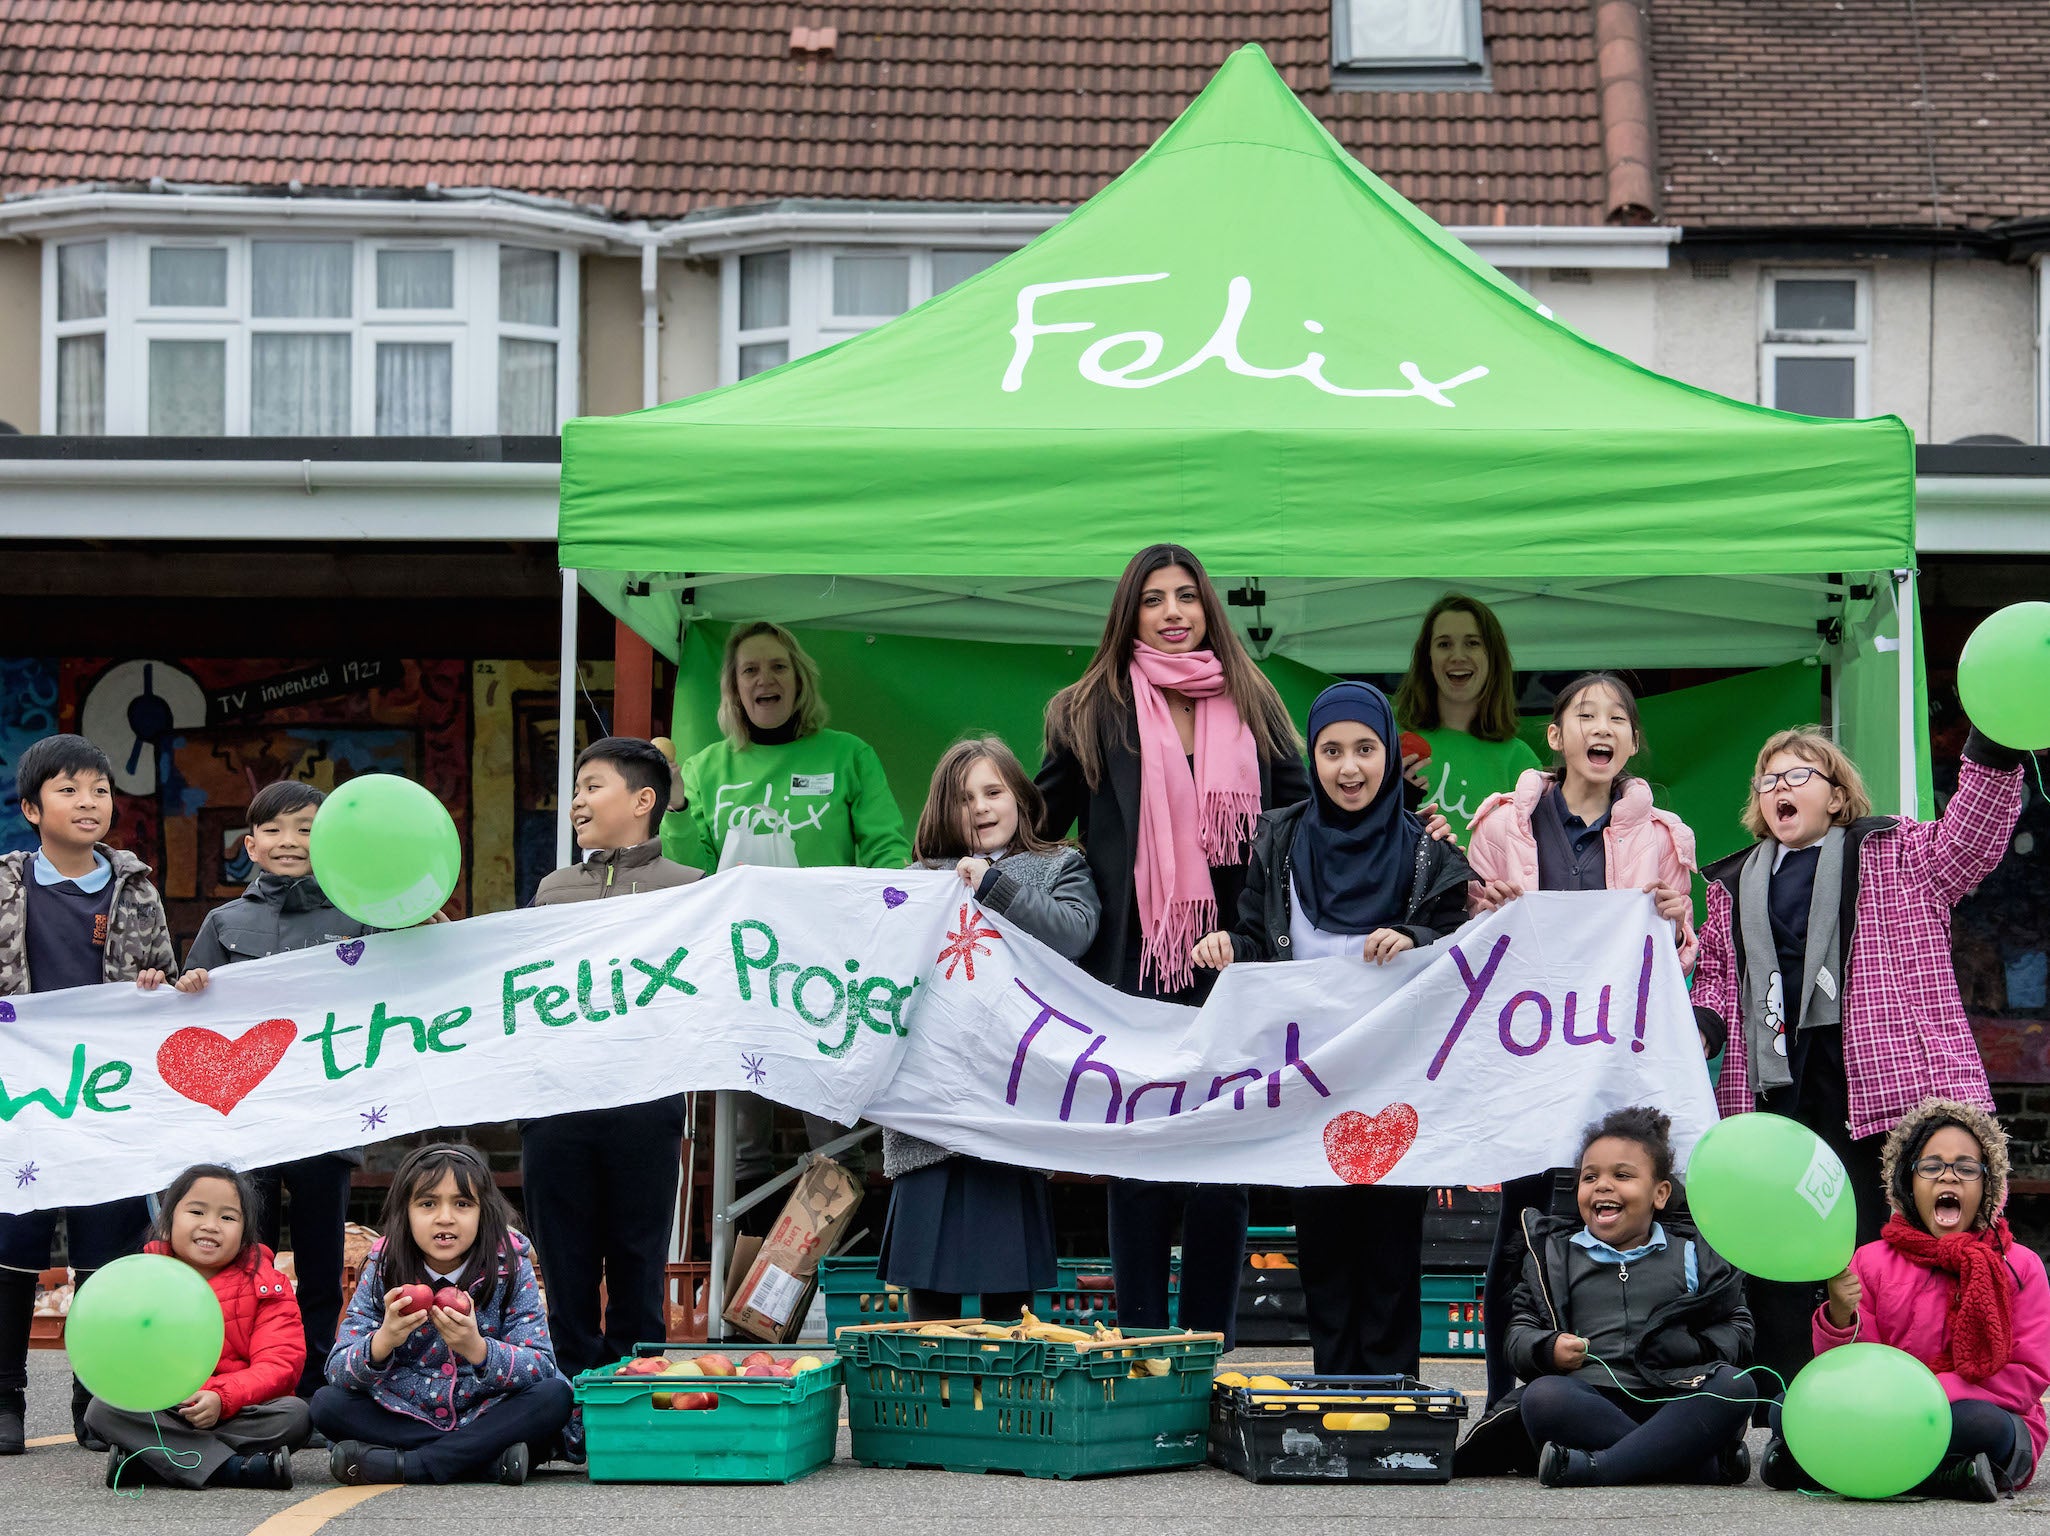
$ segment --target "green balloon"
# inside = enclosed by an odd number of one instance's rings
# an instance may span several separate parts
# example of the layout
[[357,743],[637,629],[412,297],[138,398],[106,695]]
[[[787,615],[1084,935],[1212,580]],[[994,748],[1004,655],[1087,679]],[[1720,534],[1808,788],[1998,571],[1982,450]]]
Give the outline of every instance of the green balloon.
[[1801,1467],[1824,1486],[1849,1498],[1888,1498],[1917,1486],[1935,1470],[1949,1445],[1952,1413],[1942,1385],[1925,1365],[1897,1348],[1873,1343],[1855,1343],[1825,1351],[1802,1369],[1786,1392],[1782,1414],[1783,1437]]
[[388,930],[410,927],[428,919],[443,906],[455,888],[461,868],[461,839],[447,810],[426,787],[392,774],[368,774],[346,781],[330,794],[317,813],[311,833],[310,856],[314,875],[326,896],[344,913],[371,927]]
[[1970,635],[1958,660],[1957,687],[1967,716],[1985,735],[2010,748],[2025,751],[2050,748],[2050,603],[2033,600],[2004,607],[1986,618]]
[[1744,1272],[1772,1281],[1804,1282],[1830,1279],[1846,1269],[1855,1247],[1856,1202],[1841,1160],[1811,1131],[1788,1118],[1762,1113],[1746,1113],[1718,1122],[1696,1144],[1686,1168],[1687,1204],[1704,1238],[1724,1258]]
[[174,1256],[145,1254],[122,1257],[94,1272],[79,1289],[65,1321],[64,1342],[71,1369],[92,1394],[115,1408],[148,1413],[177,1405],[199,1390],[214,1372],[222,1356],[224,1319],[216,1294],[199,1272]]

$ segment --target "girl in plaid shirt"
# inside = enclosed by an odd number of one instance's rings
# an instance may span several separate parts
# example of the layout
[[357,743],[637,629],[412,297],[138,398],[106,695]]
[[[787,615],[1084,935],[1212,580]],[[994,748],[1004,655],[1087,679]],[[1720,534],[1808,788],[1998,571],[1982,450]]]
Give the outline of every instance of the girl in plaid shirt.
[[[1742,819],[1757,843],[1707,868],[1707,914],[1693,986],[1695,1008],[1727,1029],[1729,1043],[1716,1093],[1724,1115],[1759,1109],[1787,1116],[1815,1131],[1843,1160],[1857,1201],[1859,1243],[1875,1241],[1887,1214],[1880,1174],[1880,1147],[1899,1117],[1927,1097],[1943,1097],[1991,1111],[1991,1092],[1961,1000],[1950,954],[1950,911],[2000,862],[2023,804],[2021,757],[1973,731],[1964,748],[1957,790],[1936,822],[1875,815],[1855,764],[1818,729],[1775,733],[1760,750]],[[1817,1287],[1752,1281],[1748,1287],[1757,1328],[1757,1358],[1789,1379],[1812,1355],[1809,1320],[1820,1296]]]

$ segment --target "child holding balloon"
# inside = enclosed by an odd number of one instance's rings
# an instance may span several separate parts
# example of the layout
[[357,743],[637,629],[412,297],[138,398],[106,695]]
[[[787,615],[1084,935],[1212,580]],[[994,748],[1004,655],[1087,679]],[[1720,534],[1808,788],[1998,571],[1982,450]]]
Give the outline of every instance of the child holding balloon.
[[1519,1419],[1545,1487],[1610,1486],[1664,1482],[1742,1483],[1751,1467],[1741,1436],[1757,1393],[1738,1369],[1748,1356],[1752,1330],[1739,1273],[1667,1209],[1675,1191],[1669,1116],[1647,1106],[1614,1111],[1586,1129],[1575,1186],[1580,1223],[1523,1212],[1526,1250],[1508,1332],[1508,1351],[1524,1387],[1506,1397],[1476,1427],[1459,1453],[1462,1472],[1489,1441],[1506,1441]]
[[[2013,1239],[2003,1215],[2009,1169],[2007,1138],[1992,1117],[1971,1105],[1931,1097],[1903,1116],[1886,1139],[1882,1157],[1884,1191],[1892,1212],[1879,1240],[1859,1247],[1847,1269],[1829,1283],[1827,1299],[1811,1319],[1816,1354],[1853,1342],[1885,1344],[1903,1350],[1936,1372],[1951,1407],[1950,1438],[1941,1464],[1917,1492],[1984,1503],[2029,1484],[2050,1434],[2042,1399],[2050,1384],[2050,1286],[2041,1257]],[[1814,1485],[1788,1449],[1776,1408],[1773,1439],[1761,1468],[1762,1481],[1780,1490]]]
[[[1857,1241],[1873,1242],[1885,1218],[1880,1170],[1882,1140],[1900,1116],[1926,1097],[1941,1096],[1990,1111],[1993,1099],[1961,998],[1950,951],[1950,910],[2001,862],[2020,813],[2024,786],[2020,755],[1973,730],[1964,747],[1956,791],[1936,822],[1877,815],[1855,764],[1818,728],[1776,732],[1759,752],[1742,815],[1755,844],[1707,868],[1707,913],[1692,991],[1698,1017],[1726,1026],[1730,1039],[1716,1093],[1725,1116],[1758,1109],[1786,1116],[1814,1131],[1842,1161],[1857,1202]],[[1818,1296],[1813,1285],[1758,1282],[1751,1288],[1759,1361],[1789,1381],[1811,1357],[1809,1321]]]
[[330,1439],[330,1471],[340,1484],[446,1483],[483,1474],[506,1486],[522,1484],[532,1463],[546,1457],[569,1416],[573,1391],[556,1368],[528,1241],[511,1227],[512,1213],[479,1152],[465,1144],[423,1146],[407,1156],[394,1177],[381,1220],[384,1237],[373,1249],[326,1368],[329,1382],[312,1400],[312,1421]]
[[[224,1331],[220,1360],[202,1386],[173,1407],[155,1412],[129,1411],[95,1398],[85,1412],[86,1425],[109,1444],[105,1484],[117,1488],[121,1474],[174,1486],[289,1490],[294,1486],[290,1454],[306,1444],[310,1431],[307,1406],[295,1394],[306,1355],[300,1313],[291,1285],[275,1266],[272,1251],[252,1238],[258,1215],[255,1192],[248,1176],[223,1166],[203,1163],[184,1170],[165,1191],[145,1253],[171,1255],[205,1277],[220,1305]],[[95,1380],[100,1391],[114,1390],[114,1384]]]

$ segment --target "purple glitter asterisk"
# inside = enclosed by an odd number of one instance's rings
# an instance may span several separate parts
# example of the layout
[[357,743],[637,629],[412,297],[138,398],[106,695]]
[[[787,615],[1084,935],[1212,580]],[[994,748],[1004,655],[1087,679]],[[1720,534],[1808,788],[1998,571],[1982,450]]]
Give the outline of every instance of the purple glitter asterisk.
[[757,1053],[743,1053],[742,1058],[743,1068],[750,1083],[760,1084],[765,1083],[767,1075],[762,1056]]
[[37,1165],[31,1161],[20,1166],[16,1171],[15,1182],[17,1188],[23,1188],[35,1182],[39,1171]]
[[364,1112],[358,1112],[363,1124],[361,1129],[365,1131],[384,1126],[387,1115],[387,1106],[380,1105]]

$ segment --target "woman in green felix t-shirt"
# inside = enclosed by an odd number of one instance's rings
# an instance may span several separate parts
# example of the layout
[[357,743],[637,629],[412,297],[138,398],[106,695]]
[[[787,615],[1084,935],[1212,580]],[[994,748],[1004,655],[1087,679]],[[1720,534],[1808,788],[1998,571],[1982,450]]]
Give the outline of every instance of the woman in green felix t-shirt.
[[[816,664],[786,629],[762,620],[734,626],[722,657],[718,719],[723,738],[682,762],[678,777],[684,804],[663,817],[661,837],[665,857],[710,872],[744,863],[901,869],[910,863],[911,845],[877,753],[860,737],[824,728],[828,716]],[[771,1105],[754,1094],[736,1096],[736,1178],[741,1192],[773,1176]],[[843,1132],[835,1123],[808,1113],[803,1116],[810,1146],[819,1148]]]
[[1423,790],[1426,802],[1435,802],[1463,846],[1471,817],[1490,795],[1513,790],[1522,771],[1542,766],[1532,748],[1518,737],[1513,664],[1503,628],[1488,606],[1455,591],[1442,596],[1424,616],[1410,664],[1393,702],[1400,728],[1423,739],[1432,748],[1427,761],[1408,751],[1402,759],[1406,776]]

